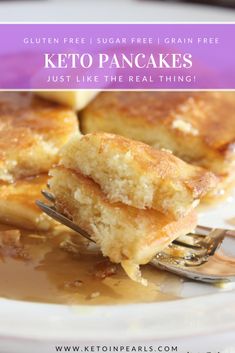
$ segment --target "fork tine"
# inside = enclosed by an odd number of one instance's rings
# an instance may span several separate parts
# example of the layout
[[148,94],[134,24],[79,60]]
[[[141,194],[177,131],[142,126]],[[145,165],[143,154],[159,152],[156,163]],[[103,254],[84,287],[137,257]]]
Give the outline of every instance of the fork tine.
[[196,251],[196,249],[200,249],[200,246],[195,244],[196,245],[188,243],[184,241],[178,240],[177,239],[173,241],[174,244],[184,247],[191,249],[195,249]]
[[202,244],[208,236],[212,230],[213,229],[208,227],[202,226],[197,226],[194,232],[186,234],[187,235],[180,236],[175,240],[172,242],[178,245],[193,249],[198,249],[202,247]]
[[174,243],[172,244],[176,244],[176,245],[188,248],[195,250],[202,248],[202,244],[204,243],[207,236],[196,233],[188,233],[188,234],[181,236],[180,236],[172,242]]
[[200,231],[199,232],[203,230],[209,232],[213,229],[210,227],[203,226],[201,225],[197,225],[196,230],[196,231]]
[[[153,258],[151,262],[153,265],[159,268],[164,269],[182,276],[199,281],[214,283],[235,280],[233,269],[225,274],[224,269],[224,263],[222,263],[218,275],[214,269],[213,260],[213,256],[219,248],[228,231],[223,229],[213,229],[206,227],[201,227],[197,227],[196,233],[189,234],[186,236],[180,237],[177,244],[177,241]],[[193,249],[192,239],[194,236],[198,241],[196,244],[201,246],[199,248]],[[197,233],[201,229],[206,233],[205,236],[200,237]],[[189,236],[189,243],[187,243],[187,236]],[[214,260],[218,266],[218,261]]]
[[[197,240],[198,235],[191,233],[186,236],[182,236],[177,239],[166,249],[159,254],[156,258],[157,261],[165,262],[172,265],[187,267],[193,267],[202,265],[207,262],[209,257],[214,255],[215,251],[219,248],[226,234],[225,230],[218,229],[210,230],[207,236],[199,237]],[[196,243],[194,238],[194,237],[196,238]]]
[[[184,236],[179,237],[175,240],[172,242],[176,245],[180,246],[194,250],[205,249],[209,255],[213,255],[216,249],[219,247],[225,236],[227,231],[222,229],[213,229],[205,227],[199,227],[207,230],[207,235],[205,235],[201,236],[200,234],[196,233],[190,233]],[[197,233],[198,231],[198,227],[197,227]]]
[[45,204],[41,201],[40,200],[36,200],[36,205],[44,212],[49,216],[61,223],[65,225],[70,228],[76,232],[77,232],[87,239],[88,240],[95,243],[95,242],[86,231],[81,228],[66,217],[58,212],[52,207]]
[[55,198],[53,194],[45,190],[41,190],[42,195],[48,200],[52,202],[55,202]]
[[202,236],[207,236],[213,229],[209,227],[198,225],[197,226],[195,230],[195,234],[200,234]]
[[191,260],[195,261],[196,258],[203,258],[208,257],[208,252],[207,248],[198,248],[194,249],[189,247],[178,245],[174,243],[170,245],[160,253],[160,257],[169,258],[175,260],[179,259],[180,261],[182,260],[186,261]]
[[213,239],[213,242],[211,242],[211,245],[208,251],[211,257],[212,256],[213,256],[215,252],[220,246],[221,245],[224,238],[226,234],[226,230],[220,229],[215,229],[209,234],[210,239]]

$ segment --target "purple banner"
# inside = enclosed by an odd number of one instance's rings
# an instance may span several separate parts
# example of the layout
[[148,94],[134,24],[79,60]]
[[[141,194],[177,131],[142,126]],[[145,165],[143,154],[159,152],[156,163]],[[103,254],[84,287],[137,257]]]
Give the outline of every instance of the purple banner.
[[235,89],[235,66],[234,62],[235,48],[235,24],[0,24],[0,89],[129,89]]

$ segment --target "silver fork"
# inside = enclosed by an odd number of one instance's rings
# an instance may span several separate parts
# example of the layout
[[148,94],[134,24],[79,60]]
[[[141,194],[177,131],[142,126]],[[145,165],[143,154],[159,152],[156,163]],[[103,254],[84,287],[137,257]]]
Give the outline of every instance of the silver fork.
[[[197,226],[195,232],[179,237],[175,240],[165,249],[157,254],[150,262],[153,266],[190,279],[203,282],[214,283],[235,281],[235,258],[233,257],[226,256],[220,251],[220,247],[225,237],[234,236],[235,234],[231,231],[223,229],[214,229],[202,226]],[[60,223],[70,228],[92,242],[95,242],[88,233],[70,220],[69,218],[56,211],[55,204],[55,198],[52,193],[43,190],[42,193],[45,198],[52,204],[50,205],[38,200],[36,202],[37,206],[46,214]]]

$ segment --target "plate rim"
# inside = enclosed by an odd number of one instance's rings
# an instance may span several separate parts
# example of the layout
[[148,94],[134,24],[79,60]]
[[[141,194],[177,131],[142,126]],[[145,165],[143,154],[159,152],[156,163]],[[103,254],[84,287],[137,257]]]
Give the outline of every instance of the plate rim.
[[[175,315],[180,313],[182,306],[190,307],[194,310],[201,302],[212,303],[207,308],[213,314],[216,303],[226,301],[226,306],[229,303],[235,306],[235,288],[221,293],[215,293],[188,298],[153,303],[131,304],[105,305],[74,305],[70,306],[62,304],[54,304],[27,302],[4,299],[0,300],[0,307],[5,304],[13,304],[18,306],[18,310],[22,310],[34,307],[34,311],[43,308],[42,312],[50,309],[45,320],[48,321],[48,316],[56,314],[59,321],[59,328],[64,329],[63,334],[54,329],[50,331],[51,325],[44,327],[43,331],[36,331],[37,325],[30,333],[27,330],[23,333],[18,331],[16,322],[14,323],[16,330],[9,332],[1,328],[4,321],[4,314],[0,320],[0,339],[7,339],[31,341],[41,341],[49,343],[54,341],[59,342],[69,342],[73,341],[80,342],[86,342],[92,340],[101,341],[106,340],[109,335],[109,342],[115,341],[120,331],[114,326],[110,332],[105,331],[104,335],[100,335],[100,331],[94,332],[94,329],[88,327],[81,332],[82,336],[78,334],[77,328],[81,329],[81,319],[84,324],[84,319],[97,319],[102,312],[103,318],[107,322],[118,319],[120,322],[120,315],[128,312],[133,315],[133,311],[137,317],[144,309],[147,314],[143,319],[149,319],[148,315],[151,308],[151,314],[160,314],[167,307],[168,313],[166,313],[169,317],[169,311],[173,310]],[[179,339],[193,337],[198,337],[213,333],[234,332],[235,328],[235,311],[230,311],[229,315],[231,315],[229,323],[226,323],[225,317],[221,320],[220,324],[213,327],[213,317],[208,325],[203,324],[201,328],[196,327],[185,332],[186,326],[190,324],[192,325],[192,321],[188,320],[175,331],[169,330],[170,336],[163,332],[158,332],[158,337],[152,333],[156,332],[154,327],[148,327],[148,331],[143,331],[143,328],[131,330],[124,335],[121,331],[123,342],[136,340],[149,341],[156,339]],[[73,327],[68,327],[67,322],[72,319],[73,323]],[[62,316],[67,312],[67,319],[63,321]],[[32,311],[29,316],[35,314]],[[106,312],[111,310],[111,314]],[[45,335],[45,328],[47,331]]]

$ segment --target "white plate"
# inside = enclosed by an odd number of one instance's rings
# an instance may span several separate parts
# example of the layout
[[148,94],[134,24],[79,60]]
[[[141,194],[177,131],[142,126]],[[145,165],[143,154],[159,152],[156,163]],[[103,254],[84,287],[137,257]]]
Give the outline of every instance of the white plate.
[[[34,303],[0,299],[0,353],[35,353],[54,352],[55,345],[82,344],[140,344],[177,344],[181,347],[185,347],[185,352],[198,353],[199,347],[210,352],[214,349],[218,350],[220,345],[229,349],[224,353],[235,353],[234,341],[235,321],[235,285],[229,283],[224,289],[205,284],[193,282],[185,282],[181,291],[182,299],[173,301],[143,304],[108,306],[72,306]],[[225,226],[232,228],[227,219],[235,215],[235,192],[234,197],[204,212],[201,218],[201,223],[218,227]],[[235,238],[229,242],[229,251],[235,253]]]
[[37,0],[26,1],[4,1],[0,3],[0,21],[7,22],[21,21],[34,22],[38,21],[43,22],[47,21],[50,22],[56,21],[61,22],[92,22],[96,21],[101,22],[148,22],[165,21],[169,22],[176,21],[200,21],[211,21],[235,21],[235,10],[211,6],[202,6],[197,4],[183,3],[175,3],[173,2],[165,3],[161,1],[147,0],[54,0],[44,0]]

